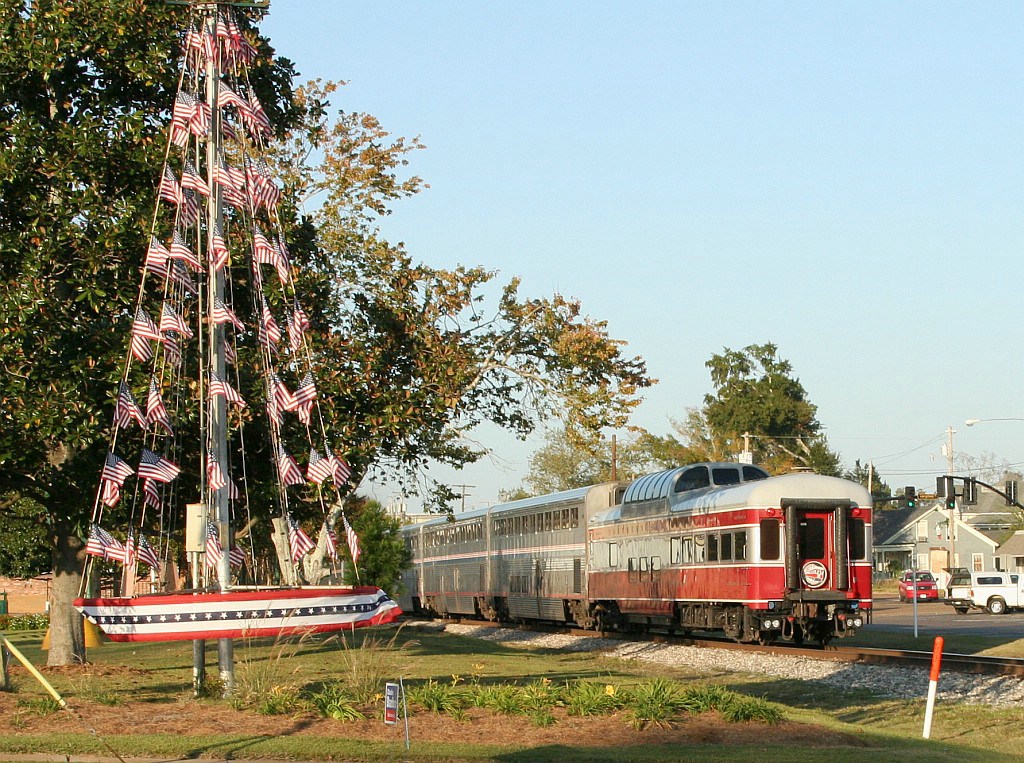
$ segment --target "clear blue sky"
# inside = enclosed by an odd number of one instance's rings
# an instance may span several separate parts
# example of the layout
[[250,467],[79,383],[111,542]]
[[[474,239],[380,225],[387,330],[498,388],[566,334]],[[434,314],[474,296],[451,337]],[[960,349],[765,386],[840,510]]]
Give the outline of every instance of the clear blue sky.
[[[1024,422],[994,422],[966,428],[965,418],[1024,417],[1020,340],[1024,195],[1024,6],[1019,3],[691,2],[350,3],[333,0],[275,0],[262,28],[304,76],[348,80],[335,106],[375,114],[393,134],[420,137],[429,149],[414,154],[412,170],[432,186],[416,198],[399,203],[383,230],[415,257],[435,266],[480,265],[523,278],[523,294],[572,294],[646,362],[660,384],[650,391],[634,422],[661,435],[711,388],[705,361],[721,349],[772,341],[792,363],[836,449],[848,464],[873,459],[890,486],[931,486],[947,463],[939,451],[946,427],[955,427],[954,450],[1024,463]],[[474,484],[470,505],[492,501],[499,488],[518,486],[533,446],[485,433],[502,464],[487,461],[449,479]]]

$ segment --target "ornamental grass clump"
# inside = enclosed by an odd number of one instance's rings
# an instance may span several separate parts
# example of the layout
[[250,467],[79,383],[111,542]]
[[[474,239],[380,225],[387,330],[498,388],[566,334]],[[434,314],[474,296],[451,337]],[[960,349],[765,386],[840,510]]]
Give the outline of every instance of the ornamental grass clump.
[[736,693],[716,684],[687,687],[682,696],[684,709],[692,715],[717,710],[724,720],[731,722],[757,721],[773,725],[781,722],[784,718],[779,707],[765,700]]
[[623,706],[624,694],[614,685],[581,680],[567,682],[562,692],[562,701],[569,715],[576,716],[601,716],[611,714]]
[[437,714],[449,714],[462,710],[465,703],[463,695],[453,685],[440,683],[430,678],[427,682],[405,687],[409,702],[419,706],[428,711]]
[[640,684],[630,690],[626,704],[631,726],[637,729],[643,729],[649,726],[669,727],[677,716],[686,709],[682,691],[678,684],[659,678],[648,683]]
[[356,699],[348,689],[337,682],[331,682],[307,688],[304,694],[304,698],[308,707],[323,717],[330,718],[341,721],[349,721],[362,720],[366,718],[365,714],[359,709]]

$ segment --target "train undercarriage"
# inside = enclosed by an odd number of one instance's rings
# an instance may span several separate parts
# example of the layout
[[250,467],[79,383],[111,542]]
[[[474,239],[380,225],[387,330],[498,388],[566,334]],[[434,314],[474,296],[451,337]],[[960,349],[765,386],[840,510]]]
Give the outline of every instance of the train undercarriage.
[[[835,638],[851,636],[865,624],[866,613],[847,600],[823,599],[809,601],[799,599],[783,602],[781,607],[769,610],[756,610],[740,604],[676,602],[671,615],[655,616],[622,612],[616,600],[563,600],[564,616],[556,621],[575,624],[584,630],[631,632],[654,630],[685,634],[695,631],[717,631],[738,642],[768,644],[778,642],[800,643],[815,642],[825,645]],[[482,619],[493,622],[533,619],[511,616],[506,598],[500,597],[475,597],[474,615]],[[427,597],[420,609],[435,615],[461,614],[444,611],[432,597]],[[547,621],[552,618],[536,618]]]

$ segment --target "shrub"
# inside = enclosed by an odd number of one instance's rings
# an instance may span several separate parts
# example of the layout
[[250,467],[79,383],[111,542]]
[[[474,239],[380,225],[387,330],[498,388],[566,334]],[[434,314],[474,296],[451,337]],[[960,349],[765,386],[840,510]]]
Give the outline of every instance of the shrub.
[[357,708],[355,699],[349,691],[337,684],[325,684],[317,691],[307,692],[306,701],[308,705],[322,716],[342,721],[363,720],[366,716]]
[[446,684],[441,684],[431,679],[424,683],[406,687],[407,699],[429,711],[437,714],[448,713],[461,709],[463,705],[463,699],[453,686]]
[[647,683],[636,686],[629,693],[626,705],[631,719],[630,723],[634,728],[642,729],[651,725],[662,726],[670,726],[674,718],[684,709],[684,699],[680,688],[672,682],[660,678]]
[[26,615],[0,615],[0,631],[16,631],[43,630],[49,627],[49,617],[45,614],[30,614]]
[[563,694],[563,702],[569,715],[578,716],[593,716],[610,714],[622,706],[623,694],[613,685],[579,680],[566,684]]
[[403,673],[402,665],[405,650],[417,642],[412,641],[401,644],[396,643],[401,631],[401,626],[387,640],[368,634],[363,634],[360,643],[356,644],[356,636],[354,632],[342,632],[339,639],[342,645],[340,679],[356,701],[361,704],[369,704],[380,692],[382,687],[386,682]]

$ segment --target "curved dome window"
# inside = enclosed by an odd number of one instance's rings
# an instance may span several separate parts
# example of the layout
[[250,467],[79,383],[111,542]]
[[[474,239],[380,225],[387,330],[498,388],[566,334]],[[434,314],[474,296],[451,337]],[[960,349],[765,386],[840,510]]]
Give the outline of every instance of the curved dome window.
[[707,466],[696,466],[686,470],[677,478],[673,491],[677,493],[709,487],[711,483],[709,472]]

